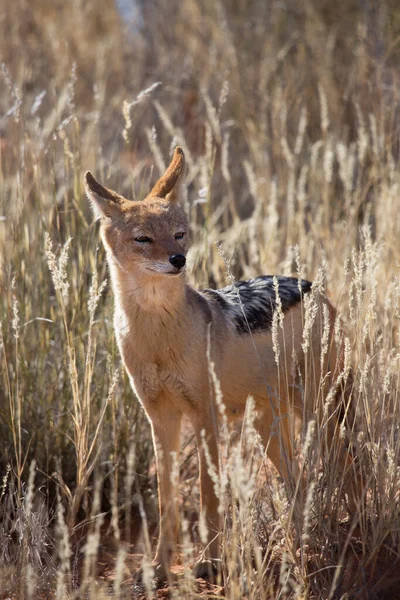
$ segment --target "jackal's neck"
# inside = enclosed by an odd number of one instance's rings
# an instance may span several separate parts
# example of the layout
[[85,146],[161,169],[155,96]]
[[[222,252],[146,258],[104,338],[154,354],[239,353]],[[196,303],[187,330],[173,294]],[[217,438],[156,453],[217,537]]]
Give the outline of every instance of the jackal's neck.
[[189,305],[186,301],[187,288],[183,276],[177,277],[148,277],[144,274],[130,275],[110,266],[112,283],[115,299],[115,308],[114,323],[118,344],[124,361],[131,375],[134,375],[139,363],[148,364],[156,362],[160,364],[168,363],[172,357],[176,360],[183,355],[191,334],[191,327],[192,319]]
[[[139,270],[133,274],[124,272],[115,264],[109,261],[112,284],[115,300],[117,310],[121,310],[128,316],[131,314],[146,316],[153,318],[157,318],[157,314],[167,311],[173,312],[184,307],[185,303],[185,282],[183,274],[179,277],[161,276],[149,276]],[[172,306],[174,310],[171,311]]]

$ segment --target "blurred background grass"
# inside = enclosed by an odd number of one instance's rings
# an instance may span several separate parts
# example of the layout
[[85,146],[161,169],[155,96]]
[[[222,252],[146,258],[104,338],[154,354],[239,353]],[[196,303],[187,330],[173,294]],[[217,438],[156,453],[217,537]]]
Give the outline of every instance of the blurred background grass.
[[[112,328],[113,302],[109,285],[100,298],[91,326],[88,305],[94,272],[101,283],[108,278],[103,251],[82,188],[82,174],[90,168],[104,184],[132,198],[141,199],[167,163],[176,144],[184,146],[188,161],[186,208],[190,214],[193,241],[191,281],[200,286],[226,285],[225,267],[214,244],[220,241],[236,278],[266,273],[301,274],[312,279],[324,261],[327,290],[347,321],[358,384],[358,402],[365,433],[386,470],[387,448],[391,443],[394,464],[398,464],[399,367],[398,348],[400,236],[399,164],[399,109],[400,7],[395,0],[256,1],[144,0],[140,2],[20,0],[11,3],[0,1],[0,277],[1,363],[0,408],[0,473],[4,474],[1,545],[4,568],[25,557],[17,524],[26,494],[30,464],[35,461],[36,506],[40,505],[39,538],[52,545],[57,489],[64,500],[71,536],[91,510],[93,473],[102,475],[101,508],[106,511],[126,507],[125,521],[131,510],[126,475],[129,459],[135,487],[155,506],[150,429],[121,369],[115,383],[114,377],[120,363]],[[48,232],[56,255],[71,237],[66,271],[68,298],[55,291],[45,255],[44,236]],[[391,484],[373,482],[375,507],[392,506],[376,530],[398,527],[394,479]],[[364,468],[371,471],[373,448]],[[384,536],[369,551],[379,552]],[[187,470],[188,490],[194,475]],[[398,548],[398,536],[390,547]]]

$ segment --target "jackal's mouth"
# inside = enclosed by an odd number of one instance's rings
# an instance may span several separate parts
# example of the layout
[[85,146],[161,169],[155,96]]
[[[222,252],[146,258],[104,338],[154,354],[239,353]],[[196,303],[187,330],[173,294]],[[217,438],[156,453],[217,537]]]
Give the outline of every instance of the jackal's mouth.
[[165,275],[170,277],[182,275],[185,270],[185,267],[177,268],[173,268],[173,270],[155,269],[157,268],[148,267],[147,270],[160,275]]
[[183,274],[184,268],[180,268],[175,271],[169,271],[161,274],[164,274],[171,277],[172,276],[178,276],[182,274]]

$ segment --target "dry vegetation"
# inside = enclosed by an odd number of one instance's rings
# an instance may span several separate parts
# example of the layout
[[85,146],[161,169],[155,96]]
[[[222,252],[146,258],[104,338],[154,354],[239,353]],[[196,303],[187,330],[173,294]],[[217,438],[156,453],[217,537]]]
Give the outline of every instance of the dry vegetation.
[[[314,279],[319,273],[346,326],[353,376],[358,429],[350,433],[367,486],[355,513],[348,513],[334,463],[320,453],[321,430],[310,428],[301,443],[308,489],[303,511],[292,511],[293,490],[284,486],[261,455],[253,436],[253,461],[245,467],[234,447],[224,462],[220,501],[224,511],[224,588],[199,587],[185,567],[169,592],[176,598],[194,598],[200,594],[231,598],[400,598],[399,553],[400,414],[399,357],[400,286],[399,63],[400,9],[395,1],[316,0],[146,1],[137,24],[124,23],[112,1],[4,0],[0,3],[0,212],[0,598],[124,598],[152,596],[154,592],[132,587],[132,575],[143,552],[148,561],[156,528],[156,493],[149,427],[121,369],[112,329],[113,304],[103,252],[82,189],[82,172],[91,168],[105,184],[139,200],[162,170],[176,144],[184,147],[188,163],[187,207],[192,225],[191,279],[197,286],[227,284],[226,265],[215,245],[219,242],[235,277],[242,278],[264,273],[297,274]],[[198,554],[194,512],[197,505],[192,441],[187,432],[181,468],[183,532],[182,563],[186,568]]]

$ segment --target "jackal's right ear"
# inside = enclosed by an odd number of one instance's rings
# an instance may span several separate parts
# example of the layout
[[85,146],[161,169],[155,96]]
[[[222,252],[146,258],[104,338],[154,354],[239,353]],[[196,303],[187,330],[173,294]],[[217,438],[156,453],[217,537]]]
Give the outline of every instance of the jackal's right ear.
[[125,199],[115,192],[101,185],[93,176],[90,171],[87,171],[84,178],[85,190],[89,200],[96,220],[105,217],[110,218],[119,214],[120,214],[120,208]]

